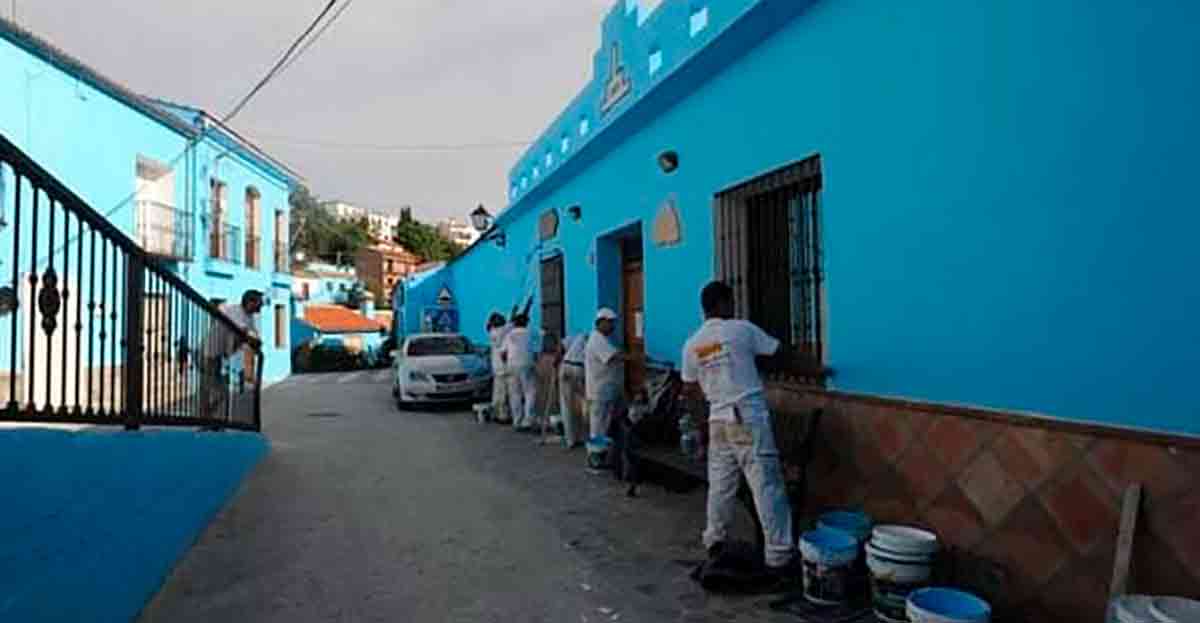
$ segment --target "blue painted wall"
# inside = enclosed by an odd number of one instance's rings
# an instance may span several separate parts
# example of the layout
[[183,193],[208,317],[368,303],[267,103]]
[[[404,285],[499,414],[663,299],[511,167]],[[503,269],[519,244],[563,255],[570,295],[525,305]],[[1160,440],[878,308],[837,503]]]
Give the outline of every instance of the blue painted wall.
[[[566,111],[570,121],[579,105],[593,114],[591,137],[521,190],[521,177],[562,133],[561,119],[513,170],[517,199],[497,221],[508,237],[507,248],[482,243],[415,290],[427,298],[439,279],[455,288],[465,330],[478,340],[488,311],[511,306],[528,287],[537,216],[546,209],[582,206],[580,223],[564,219],[558,235],[541,250],[560,249],[566,258],[569,330],[589,327],[601,279],[594,264],[598,235],[640,220],[646,239],[647,348],[651,357],[677,361],[682,343],[701,321],[696,293],[712,275],[712,196],[735,183],[814,154],[822,156],[829,354],[837,389],[1042,414],[1054,417],[1200,435],[1200,412],[1189,388],[1200,364],[1200,328],[1188,318],[1200,302],[1200,282],[1193,274],[1200,252],[1189,238],[1200,226],[1190,181],[1197,162],[1192,146],[1200,136],[1200,40],[1193,33],[1200,11],[1196,3],[1038,2],[968,3],[926,0],[902,6],[865,0],[760,1],[713,4],[707,43],[678,62],[670,52],[672,38],[688,31],[673,17],[640,25],[620,7],[605,21],[605,41],[658,41],[667,54],[653,89],[635,72],[635,90],[609,119],[599,120],[593,84]],[[657,207],[670,195],[677,199],[682,221],[683,243],[661,250],[648,242]],[[653,162],[665,148],[679,151],[681,168],[668,177]],[[628,66],[642,66],[637,43],[626,43]]]
[[[209,129],[200,141],[188,148],[200,128],[188,128],[196,116],[177,110],[183,129],[140,112],[96,86],[47,62],[8,39],[7,30],[0,37],[0,72],[9,88],[0,93],[0,132],[131,237],[135,234],[136,165],[139,156],[168,165],[175,173],[175,206],[193,214],[195,261],[174,263],[170,266],[208,299],[238,300],[245,289],[256,288],[266,292],[269,302],[259,320],[266,356],[264,379],[272,383],[290,375],[290,347],[275,348],[273,305],[289,305],[291,275],[274,272],[274,211],[289,211],[287,198],[294,178],[246,150],[232,149],[236,140],[222,129]],[[228,184],[229,221],[245,228],[244,189],[254,186],[260,193],[261,268],[256,270],[207,258],[207,219],[210,181],[213,177]],[[0,280],[7,282],[12,279],[13,227],[0,232]],[[20,271],[27,271],[31,260],[28,222],[24,225]],[[14,339],[8,319],[0,324],[0,344]],[[13,192],[10,174],[3,199],[11,216]],[[0,349],[0,368],[12,368],[8,349]],[[38,250],[49,249],[44,220]],[[91,295],[85,284],[73,288],[76,295]]]

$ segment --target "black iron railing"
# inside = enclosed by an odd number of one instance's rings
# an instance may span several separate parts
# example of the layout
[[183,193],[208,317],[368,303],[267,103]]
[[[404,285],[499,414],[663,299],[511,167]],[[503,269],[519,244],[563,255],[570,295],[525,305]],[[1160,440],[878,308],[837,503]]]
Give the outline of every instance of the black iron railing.
[[0,230],[0,290],[16,289],[16,310],[0,305],[0,419],[11,421],[108,424],[135,428],[145,425],[177,425],[260,430],[262,352],[257,342],[158,260],[7,140],[0,135],[0,176],[5,176],[7,197],[0,198],[10,208],[9,225]]
[[142,249],[151,255],[178,261],[190,261],[194,258],[193,227],[192,212],[178,209],[173,206],[152,200],[137,200],[136,206],[137,240]]
[[210,221],[209,234],[209,257],[232,263],[242,263],[242,233],[240,228],[223,221],[219,217]]

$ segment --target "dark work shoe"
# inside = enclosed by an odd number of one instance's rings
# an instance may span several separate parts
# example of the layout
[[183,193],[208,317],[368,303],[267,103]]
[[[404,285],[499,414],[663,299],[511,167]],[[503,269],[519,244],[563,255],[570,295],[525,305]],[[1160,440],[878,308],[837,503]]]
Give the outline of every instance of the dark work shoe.
[[721,556],[725,549],[725,544],[722,542],[717,542],[707,548],[707,554],[710,561],[714,560]]
[[768,573],[777,579],[786,581],[799,580],[803,574],[803,560],[801,555],[797,551],[788,562],[781,566],[774,567],[768,566]]

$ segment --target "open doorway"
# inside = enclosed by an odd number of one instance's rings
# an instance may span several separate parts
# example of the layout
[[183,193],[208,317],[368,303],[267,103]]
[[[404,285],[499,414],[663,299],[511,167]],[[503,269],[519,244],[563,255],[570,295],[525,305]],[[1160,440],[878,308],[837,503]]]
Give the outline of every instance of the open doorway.
[[628,355],[625,373],[626,387],[632,394],[644,387],[646,377],[644,252],[640,221],[598,238],[597,245],[598,299],[600,306],[612,308],[619,315],[619,324],[615,335]]

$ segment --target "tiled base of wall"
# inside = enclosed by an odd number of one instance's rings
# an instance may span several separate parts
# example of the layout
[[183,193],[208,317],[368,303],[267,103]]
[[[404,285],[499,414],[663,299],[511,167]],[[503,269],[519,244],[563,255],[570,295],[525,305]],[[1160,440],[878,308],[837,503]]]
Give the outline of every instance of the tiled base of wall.
[[[1133,557],[1133,592],[1200,597],[1200,449],[1170,446],[1167,442],[1134,441],[1119,431],[1050,430],[1032,419],[990,420],[873,404],[845,397],[827,397],[774,388],[770,395],[784,437],[789,420],[817,405],[825,408],[816,452],[808,472],[807,513],[831,507],[859,506],[880,522],[916,523],[933,529],[952,550],[950,563],[958,563],[956,577],[988,595],[997,607],[997,620],[1035,623],[1103,621],[1111,575],[1123,492],[1130,483],[1141,482],[1144,488]],[[980,563],[964,574],[967,562]]]

